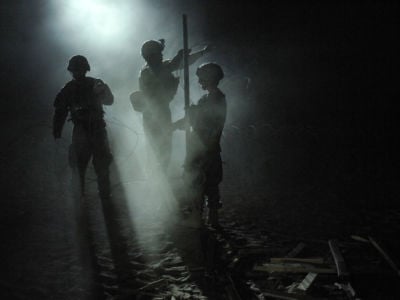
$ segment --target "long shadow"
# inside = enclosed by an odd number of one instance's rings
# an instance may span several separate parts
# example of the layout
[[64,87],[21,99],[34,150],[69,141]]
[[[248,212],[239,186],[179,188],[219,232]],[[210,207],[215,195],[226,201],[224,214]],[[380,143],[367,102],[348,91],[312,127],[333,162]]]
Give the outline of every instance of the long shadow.
[[[87,294],[87,299],[101,299],[105,298],[103,280],[101,275],[102,267],[99,263],[98,256],[99,249],[96,248],[97,241],[92,226],[97,226],[104,227],[117,281],[116,283],[120,289],[132,289],[136,288],[134,272],[130,266],[129,246],[130,242],[135,238],[128,206],[125,196],[120,193],[107,199],[101,199],[97,194],[96,189],[88,188],[89,197],[84,197],[80,196],[75,193],[75,211],[77,230],[77,239],[79,250],[79,255],[82,265],[85,278],[88,278],[88,286],[90,290]],[[99,208],[100,220],[105,224],[97,224],[93,225],[93,211],[96,210],[95,205],[96,200],[100,202]],[[117,170],[112,165],[111,172],[114,182],[120,180]],[[73,189],[77,190],[76,180],[77,175],[73,174]],[[94,174],[89,174],[89,176],[94,176]]]

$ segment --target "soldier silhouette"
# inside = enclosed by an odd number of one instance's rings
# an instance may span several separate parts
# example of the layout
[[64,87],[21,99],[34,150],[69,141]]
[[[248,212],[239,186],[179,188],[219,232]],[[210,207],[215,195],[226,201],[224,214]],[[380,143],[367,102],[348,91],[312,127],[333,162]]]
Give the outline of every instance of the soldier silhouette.
[[103,105],[112,105],[114,98],[109,87],[102,80],[85,76],[90,69],[88,61],[84,56],[76,55],[71,58],[68,65],[68,69],[71,73],[73,79],[66,84],[57,95],[54,102],[55,112],[53,120],[53,135],[56,140],[61,137],[63,127],[67,117],[69,115],[74,125],[73,129],[72,140],[69,151],[69,160],[71,167],[79,173],[80,192],[83,196],[85,192],[85,175],[88,164],[92,157],[97,179],[99,195],[103,199],[107,199],[111,197],[109,171],[109,166],[112,160],[112,156],[109,145],[104,118]]
[[[191,105],[188,110],[187,114],[192,130],[190,137],[188,151],[185,166],[185,171],[190,179],[190,183],[201,197],[202,207],[205,199],[208,207],[208,220],[210,225],[214,227],[219,227],[218,216],[218,210],[222,205],[220,200],[219,185],[222,180],[223,171],[222,166],[220,141],[226,118],[226,114],[227,108],[225,96],[218,87],[219,82],[224,76],[222,68],[218,65],[214,63],[207,63],[201,65],[196,72],[201,87],[208,92],[199,99],[197,105]],[[175,122],[172,127],[175,129],[184,129],[185,118]]]
[[[147,64],[141,69],[139,77],[139,87],[140,91],[131,94],[131,101],[135,110],[143,113],[143,127],[150,146],[159,162],[163,171],[167,170],[171,155],[171,142],[172,138],[171,123],[171,111],[169,106],[177,91],[179,82],[179,78],[174,76],[172,72],[182,68],[183,50],[179,50],[176,56],[170,60],[164,60],[162,52],[165,46],[164,40],[151,40],[144,42],[141,48],[141,53]],[[193,63],[206,53],[210,51],[210,47],[206,46],[203,50],[189,55],[189,64]]]

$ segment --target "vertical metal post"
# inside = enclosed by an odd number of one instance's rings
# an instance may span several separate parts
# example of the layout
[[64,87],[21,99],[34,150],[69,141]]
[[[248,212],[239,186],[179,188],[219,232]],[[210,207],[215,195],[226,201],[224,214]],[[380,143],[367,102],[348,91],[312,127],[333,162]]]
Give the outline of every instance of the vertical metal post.
[[188,117],[187,113],[190,103],[189,79],[189,64],[188,59],[189,55],[188,50],[188,38],[187,21],[187,17],[184,13],[183,16],[183,44],[184,54],[183,58],[184,68],[184,90],[185,112],[186,122],[185,126],[186,136],[185,134],[186,140],[186,156],[188,153],[188,144],[190,133],[190,125],[188,121]]
[[[188,115],[188,111],[190,103],[189,82],[189,59],[188,38],[187,21],[187,17],[184,13],[183,18],[183,34],[184,54],[183,58],[184,68],[184,89],[185,111],[185,132],[186,148],[185,170],[185,174],[187,171],[188,180],[194,181],[190,178],[194,175],[189,172],[191,171],[186,169],[188,167],[186,163],[190,163],[190,132],[190,125]],[[201,226],[201,209],[200,209],[202,197],[199,193],[199,189],[195,187],[194,182],[191,182],[188,187],[188,196],[192,199],[193,203],[192,209],[193,209],[190,220],[188,220],[188,223],[192,223],[189,227],[200,228]],[[199,236],[195,238],[199,240]]]

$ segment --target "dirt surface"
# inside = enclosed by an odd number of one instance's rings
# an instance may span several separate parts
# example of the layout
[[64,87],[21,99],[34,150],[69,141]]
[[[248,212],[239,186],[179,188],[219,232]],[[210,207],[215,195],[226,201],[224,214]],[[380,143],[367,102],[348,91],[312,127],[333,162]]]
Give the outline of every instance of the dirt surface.
[[[267,182],[264,173],[257,171],[257,163],[249,161],[248,175],[239,171],[241,165],[233,160],[235,149],[231,147],[225,158],[225,178],[221,188],[224,205],[221,211],[221,230],[211,232],[191,229],[181,225],[179,219],[167,224],[152,211],[150,206],[146,209],[146,200],[138,198],[131,210],[139,209],[137,203],[144,208],[141,215],[124,221],[123,234],[128,251],[127,275],[123,283],[118,276],[112,258],[100,202],[96,197],[94,175],[89,171],[88,182],[91,192],[86,201],[89,213],[89,229],[97,267],[95,277],[80,259],[80,251],[73,197],[70,191],[70,170],[64,158],[69,144],[67,138],[57,144],[46,134],[48,129],[45,124],[40,123],[35,127],[27,127],[22,124],[14,124],[25,133],[13,140],[3,152],[1,177],[3,186],[1,217],[1,252],[3,264],[0,286],[1,299],[139,299],[222,299],[232,297],[231,280],[243,299],[252,299],[266,287],[264,279],[243,276],[257,264],[264,263],[274,256],[283,257],[301,242],[307,245],[301,257],[322,256],[328,263],[333,264],[327,240],[337,239],[351,271],[358,275],[352,276],[352,283],[363,299],[397,299],[396,278],[387,263],[370,244],[352,239],[351,235],[366,238],[370,236],[376,239],[398,263],[399,244],[396,238],[400,228],[400,212],[393,208],[375,210],[370,207],[360,207],[356,202],[348,203],[340,198],[340,194],[317,185],[297,185],[287,190],[278,189],[273,181]],[[145,180],[121,184],[121,180],[113,174],[115,199],[123,199],[123,187],[130,184],[134,190],[152,190],[151,182]],[[343,293],[334,288],[335,278],[328,279],[327,284],[318,283],[314,294],[332,299],[342,299]],[[211,235],[214,242],[215,256],[211,269],[206,255]],[[278,290],[283,293],[298,277],[289,276],[284,278]],[[264,249],[266,253],[249,257],[243,256],[243,249]],[[235,265],[236,259],[241,257],[241,264]],[[49,149],[53,149],[50,155],[44,158]]]

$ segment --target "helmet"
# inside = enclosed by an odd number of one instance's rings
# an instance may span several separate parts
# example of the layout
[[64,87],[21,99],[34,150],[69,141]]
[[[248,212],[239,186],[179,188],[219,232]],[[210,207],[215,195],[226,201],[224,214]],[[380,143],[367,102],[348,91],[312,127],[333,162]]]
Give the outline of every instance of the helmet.
[[218,82],[224,77],[224,74],[222,69],[218,64],[214,63],[207,63],[200,65],[197,69],[196,74],[198,77],[207,81],[211,81]]
[[90,66],[87,59],[84,56],[80,55],[75,55],[77,56],[73,56],[69,61],[68,68],[66,68],[70,71],[82,70],[86,71],[90,71]]
[[151,55],[151,54],[160,53],[162,52],[165,46],[164,43],[166,42],[162,39],[158,41],[153,40],[149,40],[143,43],[142,47],[141,48],[141,53],[142,55],[145,59]]

